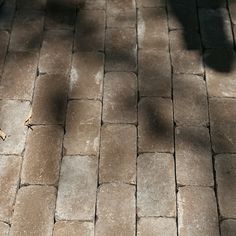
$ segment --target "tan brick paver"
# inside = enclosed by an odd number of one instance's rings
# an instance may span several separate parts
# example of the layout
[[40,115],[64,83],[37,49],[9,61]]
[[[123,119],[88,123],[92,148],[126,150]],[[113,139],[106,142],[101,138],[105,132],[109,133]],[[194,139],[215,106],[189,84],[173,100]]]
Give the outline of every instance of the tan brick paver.
[[8,224],[1,222],[0,223],[0,234],[3,236],[8,236],[9,234],[10,226]]

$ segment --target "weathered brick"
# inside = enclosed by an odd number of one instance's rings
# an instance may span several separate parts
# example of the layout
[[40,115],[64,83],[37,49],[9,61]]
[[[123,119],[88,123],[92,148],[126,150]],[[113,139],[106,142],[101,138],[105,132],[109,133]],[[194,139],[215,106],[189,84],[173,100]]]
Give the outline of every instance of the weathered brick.
[[207,128],[199,127],[181,127],[176,129],[176,135],[175,140],[176,144],[176,169],[177,183],[180,185],[191,185],[210,186],[214,185],[212,164],[211,147],[209,134],[209,130]]
[[7,50],[9,39],[9,33],[6,31],[0,31],[0,75],[2,74],[3,68],[5,62],[5,58],[6,56]]
[[136,145],[137,136],[136,127],[132,125],[105,125],[102,127],[101,140],[100,161],[99,176],[99,182],[115,182],[136,183],[136,161],[137,143]]
[[64,10],[62,9],[72,10],[76,8],[78,0],[47,0],[47,9],[53,8],[57,10]]
[[236,74],[236,63],[235,65],[236,57],[235,53],[233,50],[229,50],[224,48],[225,49],[219,49],[207,50],[204,56],[204,60],[206,71],[206,78],[209,95],[211,97],[236,97],[236,82],[235,78]]
[[85,0],[87,1],[81,0],[77,0],[77,2],[79,9],[105,9],[106,7],[106,0]]
[[132,73],[122,72],[111,72],[106,74],[104,81],[104,88],[103,111],[103,121],[111,123],[137,123],[137,80],[136,75]]
[[231,25],[228,12],[226,9],[218,9],[214,10],[210,9],[200,9],[199,13],[201,33],[203,44],[206,48],[217,48],[228,47],[232,48],[233,46],[233,39]]
[[150,217],[146,218],[141,218],[138,222],[138,227],[137,236],[153,236],[158,235],[173,236],[177,236],[176,219],[174,218],[153,218]]
[[1,222],[0,223],[0,235],[4,236],[8,236],[9,234],[10,226],[8,224]]
[[54,75],[42,75],[38,78],[36,82],[34,95],[32,107],[32,119],[29,120],[33,124],[64,124],[64,120],[66,115],[67,95],[67,77],[63,75],[56,74]]
[[62,73],[66,74],[69,73],[70,65],[71,61],[72,51],[73,33],[69,31],[63,30],[52,30],[50,31],[46,31],[44,35],[44,39],[40,55],[39,65],[39,69],[40,73]]
[[[236,23],[236,2],[233,0],[228,0],[228,4],[229,8],[230,16],[231,19],[233,24],[235,25]],[[220,0],[218,0],[219,3]]]
[[167,18],[165,9],[161,8],[143,8],[138,10],[138,34],[139,48],[144,49],[160,49],[168,51],[168,43],[169,45],[168,35]]
[[13,25],[11,36],[10,44],[9,46],[9,50],[14,51],[26,51],[39,50],[41,45],[43,30],[43,13],[38,11],[18,11],[15,18]]
[[224,220],[221,224],[221,235],[224,236],[234,236],[236,233],[236,220],[230,219],[228,220]]
[[99,143],[100,132],[101,118],[101,103],[98,101],[84,100],[79,101],[73,101],[69,102],[67,114],[66,128],[66,132],[64,140],[64,146],[66,154],[67,155],[81,154],[82,155],[98,155]]
[[86,236],[94,236],[94,227],[93,223],[89,222],[69,221],[60,221],[56,223],[54,227],[54,231],[53,236],[79,236],[77,235]]
[[25,120],[27,117],[30,111],[30,106],[29,102],[16,101],[8,100],[5,101],[1,100],[0,103],[0,126],[2,131],[6,133],[6,138],[4,141],[0,138],[0,154],[16,154],[20,155],[22,152],[24,148],[27,130],[27,128],[24,124]]
[[174,75],[173,80],[173,90],[174,112],[174,118],[177,125],[204,125],[208,124],[208,110],[207,95],[206,86],[205,82],[202,77],[195,75],[186,75],[183,74],[179,75]]
[[135,27],[136,25],[136,4],[134,0],[120,0],[116,1],[112,0],[108,0],[107,3],[107,26],[110,27],[119,27],[117,28],[126,27]]
[[171,68],[170,61],[169,52],[162,50],[139,50],[139,56],[138,60],[139,72],[138,76],[139,78],[139,90],[141,96],[150,96],[167,97],[171,97]]
[[170,30],[183,29],[186,31],[189,30],[198,30],[198,25],[197,8],[187,4],[183,4],[173,1],[167,1],[169,2],[168,6],[168,12],[169,26]]
[[37,72],[38,54],[29,52],[10,52],[7,56],[2,77],[0,89],[0,98],[13,99],[32,100],[34,85]]
[[28,135],[25,154],[22,168],[21,181],[22,184],[42,184],[53,185],[57,184],[59,178],[60,160],[61,162],[62,145],[63,131],[62,127],[58,126],[38,126],[33,128],[33,130],[30,130]]
[[69,98],[77,98],[98,99],[102,99],[102,92],[104,72],[104,56],[102,53],[92,52],[80,52],[73,55],[73,59],[70,80],[70,85]]
[[83,156],[69,156],[63,158],[62,163],[59,184],[57,203],[56,210],[56,220],[94,220],[95,214],[95,207],[97,184],[97,159],[93,157]]
[[236,150],[236,123],[235,119],[232,119],[232,117],[236,117],[236,100],[234,99],[229,99],[223,98],[221,99],[210,99],[209,103],[210,117],[211,133],[213,150],[217,153],[234,153]]
[[220,211],[221,216],[224,218],[235,218],[236,216],[236,198],[235,194],[236,190],[236,155],[230,155],[224,154],[226,155],[217,155],[215,158],[216,179],[217,185],[217,192]]
[[183,187],[179,189],[178,196],[178,227],[179,235],[183,236],[192,235],[210,235],[219,236],[219,229],[217,211],[217,206],[215,198],[214,190],[210,188],[202,187]]
[[77,16],[76,28],[75,43],[74,48],[75,46],[75,50],[82,51],[102,51],[104,50],[105,30],[105,12],[102,10],[80,10]]
[[137,213],[139,217],[149,216],[174,217],[176,213],[176,205],[175,184],[174,161],[173,155],[169,154],[143,154],[138,157],[137,168]]
[[30,235],[41,235],[48,236],[52,235],[53,228],[54,222],[54,213],[56,194],[56,190],[54,187],[38,186],[27,186],[29,187],[24,187],[19,190],[16,201],[10,234],[10,236],[17,235],[27,236]]
[[138,142],[139,152],[174,152],[173,141],[173,116],[172,103],[170,99],[154,98],[144,98],[139,102],[138,119],[139,123],[138,127],[138,131],[139,137]]
[[[4,5],[0,7],[0,30],[9,30],[11,29],[14,16],[15,10],[13,7],[8,7]],[[4,1],[7,2],[9,1]]]
[[[13,207],[17,190],[19,183],[19,177],[21,166],[21,157],[15,156],[0,156],[0,187],[1,191],[0,200],[0,219],[1,221],[10,222],[11,216],[13,211]],[[1,233],[1,229],[0,231],[0,235]]]
[[107,29],[106,32],[106,63],[105,67],[106,71],[136,71],[137,50],[136,37],[136,33],[135,29],[129,28],[126,28],[122,29]]
[[133,236],[135,235],[135,187],[130,185],[122,184],[103,184],[99,189],[98,196],[97,209],[97,213],[98,219],[96,223],[95,231],[97,236],[111,235],[118,236],[120,235]]
[[144,7],[164,7],[165,5],[165,1],[161,0],[137,0],[137,5],[139,8]]
[[22,10],[22,9],[33,10],[31,9],[38,10],[44,10],[46,5],[47,0],[33,0],[35,1],[29,0],[17,0],[17,9]]

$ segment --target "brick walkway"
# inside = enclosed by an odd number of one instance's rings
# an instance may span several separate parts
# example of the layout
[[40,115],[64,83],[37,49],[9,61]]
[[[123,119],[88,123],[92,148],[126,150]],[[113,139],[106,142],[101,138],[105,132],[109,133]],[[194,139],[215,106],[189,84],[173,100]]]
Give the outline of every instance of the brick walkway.
[[46,0],[5,0],[5,4],[0,10],[0,128],[6,135],[6,139],[0,141],[0,236],[23,236],[167,236],[236,236],[236,63],[234,35],[236,31],[236,1],[184,0],[128,0]]

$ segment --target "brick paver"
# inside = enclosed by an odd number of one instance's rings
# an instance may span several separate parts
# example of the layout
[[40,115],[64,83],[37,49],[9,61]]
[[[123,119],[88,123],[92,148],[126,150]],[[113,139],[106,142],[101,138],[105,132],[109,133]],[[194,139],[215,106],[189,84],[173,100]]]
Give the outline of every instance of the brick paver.
[[236,141],[236,72],[235,68],[236,0],[33,0],[6,0],[0,9],[0,235],[71,236],[75,235],[88,236],[191,236],[227,236],[236,235],[236,177],[235,169]]

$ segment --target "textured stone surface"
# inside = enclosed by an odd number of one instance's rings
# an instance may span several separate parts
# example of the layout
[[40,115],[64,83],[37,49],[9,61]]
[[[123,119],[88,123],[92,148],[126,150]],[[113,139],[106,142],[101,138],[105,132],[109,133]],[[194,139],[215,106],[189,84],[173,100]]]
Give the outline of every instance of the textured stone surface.
[[47,0],[33,0],[35,1],[27,0],[17,0],[17,8],[20,9],[25,9],[30,10],[28,9],[33,10],[31,9],[37,10],[41,10],[45,9],[46,4]]
[[167,97],[171,97],[171,69],[169,53],[163,50],[139,50],[138,61],[139,71],[138,75],[139,81],[139,91],[141,96],[148,96]]
[[174,217],[176,213],[175,179],[174,166],[174,160],[173,155],[169,154],[143,154],[138,157],[137,166],[138,164],[137,171],[137,213],[139,217],[149,216],[164,217]]
[[52,235],[53,228],[54,222],[54,213],[56,194],[56,190],[54,187],[38,186],[27,186],[29,187],[24,187],[19,190],[16,201],[10,234],[10,236],[17,235],[27,236],[30,235],[43,235],[48,236]]
[[28,135],[25,153],[23,162],[21,178],[21,184],[42,184],[53,185],[57,184],[59,176],[60,165],[62,149],[62,139],[64,133],[62,127],[58,126],[37,126],[30,130]]
[[9,235],[9,231],[10,227],[8,224],[1,222],[0,223],[0,235],[4,236],[8,236]]
[[32,107],[32,119],[29,120],[33,124],[63,124],[66,115],[67,95],[67,85],[68,87],[67,77],[62,75],[57,74],[55,75],[43,75],[38,77],[36,82]]
[[53,236],[79,236],[77,235],[86,236],[94,236],[94,227],[93,223],[89,222],[69,221],[60,221],[55,224],[54,229]]
[[106,125],[102,127],[101,140],[100,157],[99,180],[101,182],[117,182],[136,183],[136,162],[137,142],[136,144],[137,134],[136,127],[131,125]]
[[74,54],[73,59],[70,80],[70,85],[69,98],[79,98],[98,99],[102,99],[102,92],[104,72],[104,56],[102,53],[90,52],[81,52]]
[[207,128],[199,127],[180,127],[176,129],[175,143],[176,151],[176,169],[177,183],[180,185],[191,185],[210,186],[214,186],[213,173],[212,161],[211,150],[211,146],[210,142],[209,131]]
[[235,218],[236,216],[236,194],[235,196],[236,188],[236,155],[230,155],[224,154],[226,155],[219,155],[215,156],[216,181],[217,183],[217,192],[220,211],[221,216],[225,218]]
[[143,98],[139,103],[139,108],[138,119],[139,123],[138,128],[138,141],[139,152],[174,152],[173,141],[173,117],[172,104],[170,99],[154,98]]
[[64,140],[64,146],[66,155],[72,155],[76,154],[87,155],[98,155],[100,133],[101,117],[101,103],[97,101],[82,100],[80,101],[73,101],[69,102],[67,113],[66,126],[66,132]]
[[138,7],[141,7],[139,8],[144,7],[163,7],[165,6],[165,2],[161,0],[137,0],[137,3]]
[[165,9],[161,8],[140,8],[138,14],[138,34],[139,48],[144,49],[157,49],[168,50],[168,44],[169,42],[168,37],[167,18]]
[[0,138],[0,154],[16,154],[20,155],[22,152],[24,148],[27,130],[27,128],[24,124],[25,120],[27,117],[30,111],[30,106],[29,102],[25,102],[8,100],[5,101],[1,100],[0,103],[0,127],[2,131],[6,134],[6,138],[4,141]]
[[39,65],[39,69],[40,73],[59,73],[68,74],[69,72],[71,60],[72,53],[73,33],[69,31],[63,30],[53,30],[49,31],[44,32],[44,38],[40,55]]
[[231,153],[236,151],[236,121],[231,118],[236,116],[236,100],[234,99],[210,99],[209,107],[210,115],[211,134],[213,150],[217,153]]
[[106,32],[106,44],[105,49],[106,55],[105,70],[108,71],[135,71],[136,69],[137,52],[136,37],[136,33],[135,29],[130,28],[126,28],[124,29],[107,29]]
[[236,233],[236,220],[232,220],[230,219],[228,220],[224,220],[221,224],[221,235],[224,236],[234,236]]
[[34,86],[37,70],[38,54],[34,53],[24,52],[12,52],[7,55],[4,70],[2,77],[0,88],[0,98],[13,99],[32,100]]
[[99,189],[98,194],[97,211],[97,215],[98,219],[96,225],[95,232],[97,236],[111,235],[118,236],[122,235],[131,236],[135,236],[135,187],[130,185],[122,184],[103,184]]
[[209,123],[208,118],[208,110],[207,95],[206,86],[205,82],[202,77],[194,75],[184,75],[173,75],[173,89],[174,111],[174,118],[177,125],[205,125]]
[[102,10],[82,10],[78,13],[77,17],[76,28],[75,43],[74,48],[75,46],[75,50],[82,51],[93,51],[104,50],[105,30],[105,12]]
[[[3,30],[10,30],[12,26],[12,22],[14,17],[15,9],[12,7],[7,6],[4,4],[5,5],[1,6],[0,11],[0,29]],[[5,4],[6,3],[10,1],[5,1]]]
[[[10,222],[10,220],[13,210],[13,206],[15,199],[17,190],[19,183],[19,177],[21,165],[21,157],[17,156],[0,156],[0,187],[1,191],[0,200],[0,219],[1,221]],[[0,235],[1,233],[1,229],[0,231]]]
[[35,11],[28,11],[26,12],[22,11],[18,11],[15,18],[13,25],[11,36],[10,44],[9,46],[9,50],[16,51],[26,51],[39,50],[41,45],[42,38],[43,32],[43,15],[41,12]]
[[9,33],[6,31],[1,31],[0,34],[0,76],[2,73],[4,64],[7,51],[8,44],[9,40]]
[[179,189],[178,196],[178,227],[179,235],[183,236],[192,235],[200,235],[198,236],[212,235],[219,236],[219,229],[217,212],[217,208],[214,191],[213,189],[204,187],[184,187]]
[[77,0],[78,6],[79,8],[86,9],[105,9],[106,5],[106,0],[86,0],[88,1],[81,0]]
[[94,220],[95,214],[96,188],[97,190],[97,159],[93,157],[83,156],[65,156],[62,161],[59,184],[56,211],[56,220]]
[[153,218],[149,217],[147,218],[141,218],[138,222],[137,236],[159,236],[163,235],[168,236],[177,236],[176,218]]
[[236,57],[235,52],[231,49],[224,49],[226,48],[222,49],[207,50],[204,56],[204,60],[206,67],[206,78],[209,96],[212,97],[236,97],[236,65],[235,60],[236,62]]
[[111,72],[107,73],[104,79],[104,85],[103,108],[103,122],[114,123],[137,123],[137,80],[136,75],[132,73],[120,72]]

